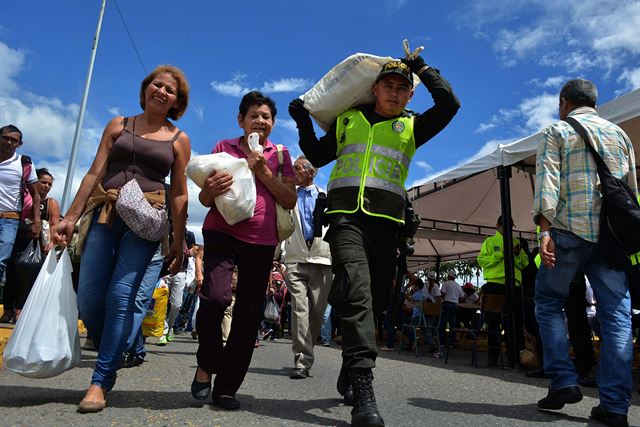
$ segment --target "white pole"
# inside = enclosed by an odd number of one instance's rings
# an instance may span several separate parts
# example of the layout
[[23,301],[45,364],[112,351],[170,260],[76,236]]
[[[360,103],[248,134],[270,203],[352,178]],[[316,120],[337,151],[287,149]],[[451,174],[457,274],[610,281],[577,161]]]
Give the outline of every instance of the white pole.
[[66,176],[61,208],[64,213],[68,207],[71,189],[72,187],[77,155],[77,151],[82,129],[83,122],[86,106],[97,49],[106,4],[106,0],[102,0],[97,27],[93,42],[89,67],[84,92],[78,117],[67,172]]

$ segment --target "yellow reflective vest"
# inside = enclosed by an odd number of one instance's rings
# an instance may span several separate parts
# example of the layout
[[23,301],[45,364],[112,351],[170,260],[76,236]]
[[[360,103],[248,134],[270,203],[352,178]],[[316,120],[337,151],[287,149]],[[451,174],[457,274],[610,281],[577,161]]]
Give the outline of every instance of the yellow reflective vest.
[[[483,270],[483,275],[486,282],[491,282],[505,284],[505,278],[503,240],[503,235],[497,231],[495,235],[487,238],[483,243],[480,253],[477,258],[477,262]],[[516,285],[520,285],[522,278],[521,270],[528,266],[529,260],[525,252],[522,249],[519,254],[514,256],[515,271],[514,272]],[[513,242],[514,247],[520,245],[520,240],[514,237]]]
[[416,151],[412,116],[402,116],[371,125],[359,109],[351,109],[339,115],[336,120],[337,159],[330,176],[328,186],[328,213],[354,213],[360,210],[368,215],[389,219],[404,224],[405,184],[411,160]]

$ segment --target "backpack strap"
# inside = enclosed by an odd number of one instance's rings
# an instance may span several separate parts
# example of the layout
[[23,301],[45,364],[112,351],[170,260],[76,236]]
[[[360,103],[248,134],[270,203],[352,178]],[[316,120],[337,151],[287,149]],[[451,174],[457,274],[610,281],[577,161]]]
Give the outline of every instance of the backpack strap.
[[20,192],[21,196],[21,202],[22,206],[21,219],[23,221],[28,218],[33,216],[32,210],[33,202],[31,195],[28,189],[28,179],[31,174],[33,167],[32,159],[28,156],[24,155],[20,155],[22,170],[21,188]]

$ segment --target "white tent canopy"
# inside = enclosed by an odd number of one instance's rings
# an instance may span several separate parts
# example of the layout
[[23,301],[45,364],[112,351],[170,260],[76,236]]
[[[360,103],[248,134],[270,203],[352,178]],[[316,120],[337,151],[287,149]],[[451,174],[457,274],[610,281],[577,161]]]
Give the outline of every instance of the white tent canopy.
[[[416,238],[415,253],[409,259],[409,269],[414,270],[424,268],[435,263],[438,258],[442,261],[473,258],[477,255],[484,239],[495,232],[496,219],[501,213],[500,185],[496,170],[500,166],[513,166],[510,184],[512,217],[515,225],[514,236],[532,241],[535,237],[535,226],[532,217],[535,171],[535,158],[540,132],[512,143],[498,146],[492,153],[471,160],[466,163],[431,178],[426,182],[409,190],[409,195],[417,212],[423,219]],[[632,140],[635,150],[636,164],[640,164],[640,88],[596,108],[601,116],[621,126]]]

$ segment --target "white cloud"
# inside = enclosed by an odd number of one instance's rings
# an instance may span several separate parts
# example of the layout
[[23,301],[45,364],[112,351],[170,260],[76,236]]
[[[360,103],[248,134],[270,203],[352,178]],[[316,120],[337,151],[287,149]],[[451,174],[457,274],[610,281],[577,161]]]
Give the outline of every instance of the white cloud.
[[211,84],[213,90],[225,96],[239,97],[243,95],[247,92],[251,90],[244,85],[245,74],[237,73],[233,75],[232,79],[224,82],[212,81]]
[[481,123],[478,127],[478,128],[473,132],[477,134],[479,133],[483,133],[490,130],[495,128],[497,125],[494,123],[488,122],[490,123]]
[[532,98],[528,98],[522,101],[518,108],[520,114],[522,118],[526,119],[527,130],[530,132],[536,132],[546,126],[556,121],[558,110],[558,96],[545,93],[543,94]]
[[3,58],[0,62],[0,95],[10,94],[15,91],[18,87],[17,83],[13,79],[21,70],[25,61],[25,54],[21,51],[12,49],[4,43],[0,42],[0,58]]
[[387,0],[386,4],[389,12],[395,12],[401,9],[407,4],[407,0]]
[[305,90],[313,84],[308,79],[296,78],[284,78],[279,80],[264,83],[261,89],[261,91],[268,93],[295,92],[300,92]]
[[[588,2],[590,10],[593,6],[593,10],[586,11],[582,10],[583,15],[586,19],[583,21],[586,26],[594,35],[592,45],[594,49],[603,52],[609,52],[612,50],[627,50],[634,54],[640,54],[640,24],[640,2],[634,0],[628,1],[616,1],[612,3],[610,8],[601,2],[592,0]],[[580,5],[575,8],[581,10]],[[582,23],[576,23],[578,26]]]
[[[25,144],[19,148],[19,152],[31,156],[36,167],[48,167],[56,179],[52,195],[61,199],[66,174],[69,155],[71,149],[79,108],[75,103],[66,104],[58,98],[50,98],[21,90],[15,78],[20,72],[25,59],[25,54],[0,42],[0,55],[3,59],[0,63],[0,123],[11,123],[20,128],[24,136]],[[72,188],[74,195],[80,181],[95,157],[95,153],[102,133],[102,128],[87,114],[78,148],[78,156],[73,178],[74,184]]]
[[[247,74],[237,73],[232,76],[231,80],[225,81],[212,81],[211,85],[214,91],[226,96],[239,97],[250,91],[256,89],[247,83],[246,84]],[[311,81],[306,79],[294,77],[290,77],[263,83],[260,89],[261,92],[270,93],[302,92],[312,85]]]
[[640,88],[640,68],[633,69],[625,69],[622,74],[618,77],[617,81],[624,85],[622,89],[619,94],[625,93],[636,89]]
[[196,116],[200,121],[203,121],[204,119],[204,108],[201,106],[194,106],[192,110]]
[[471,29],[477,36],[490,42],[505,66],[510,67],[529,58],[543,58],[537,62],[543,66],[563,67],[570,73],[582,72],[598,68],[608,73],[640,53],[640,25],[633,24],[640,21],[640,3],[636,0],[570,0],[559,2],[544,0],[519,0],[488,2],[484,0],[477,0],[472,3],[464,3],[465,10],[454,18],[462,27]]
[[107,111],[113,116],[120,116],[122,115],[121,111],[119,107],[107,107]]
[[503,56],[506,61],[510,62],[514,60],[513,56],[517,59],[525,58],[529,53],[547,41],[549,37],[556,37],[557,35],[552,33],[554,30],[545,26],[530,28],[522,28],[516,31],[505,29],[499,31],[497,35],[497,40],[493,43],[493,47],[497,52]]
[[285,129],[289,131],[294,132],[295,132],[297,136],[297,127],[295,121],[291,119],[277,119],[276,122],[277,126]]
[[565,76],[562,75],[558,76],[547,77],[544,81],[540,81],[540,79],[536,78],[530,80],[529,83],[543,88],[558,88],[562,86],[569,78]]
[[420,160],[415,162],[416,165],[427,172],[431,172],[433,169],[433,167],[425,161]]
[[553,51],[542,56],[538,62],[539,65],[551,67],[561,67],[571,73],[579,73],[587,71],[597,66],[606,69],[610,68],[610,60],[606,56],[598,55],[593,55],[580,51],[568,52]]

